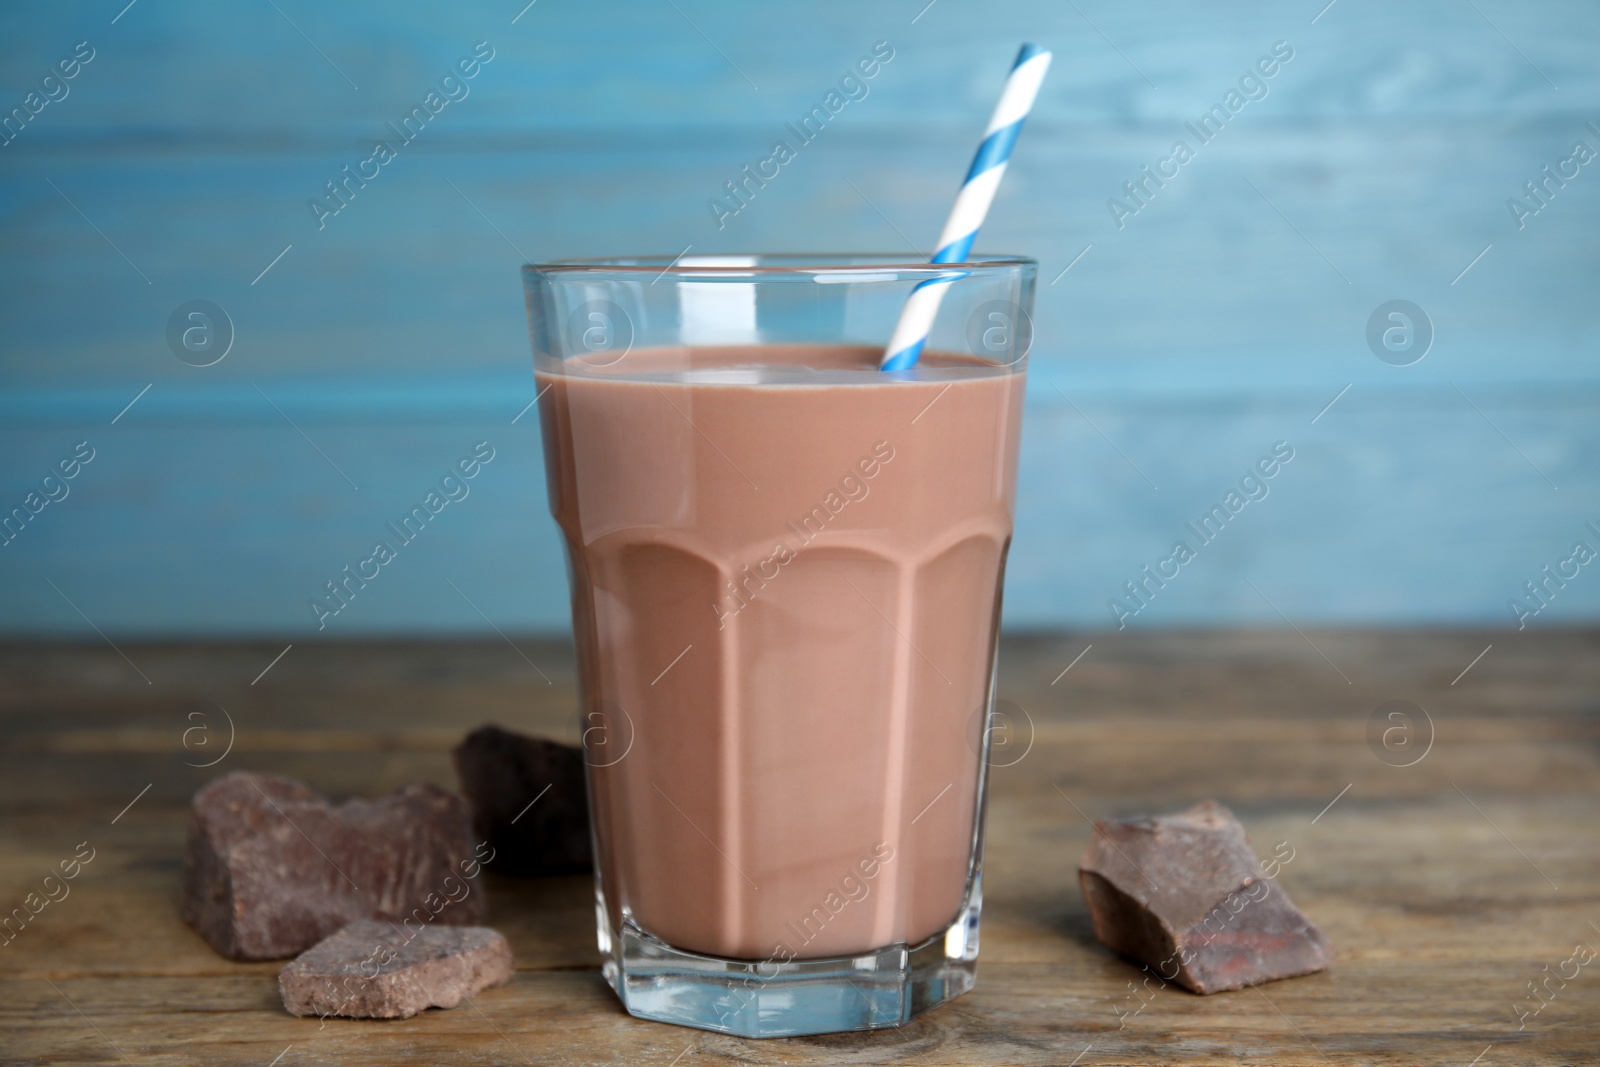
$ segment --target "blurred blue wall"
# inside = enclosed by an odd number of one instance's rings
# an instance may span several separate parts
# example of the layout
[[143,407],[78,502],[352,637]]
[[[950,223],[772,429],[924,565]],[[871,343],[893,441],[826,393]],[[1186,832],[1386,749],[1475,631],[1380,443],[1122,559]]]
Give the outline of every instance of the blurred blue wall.
[[[1568,163],[1578,142],[1600,151],[1600,7],[1585,2],[1235,3],[712,2],[379,4],[280,0],[227,4],[106,1],[0,10],[0,111],[13,115],[0,156],[0,508],[10,511],[84,441],[94,456],[0,552],[0,628],[15,633],[308,637],[317,631],[306,601],[481,439],[498,453],[472,487],[323,634],[562,629],[566,579],[542,490],[534,397],[517,267],[525,258],[684,250],[928,250],[1019,41],[1039,40],[1057,57],[979,247],[1034,255],[1043,263],[1017,530],[1006,604],[1009,625],[1117,625],[1110,601],[1151,565],[1277,441],[1290,442],[1295,459],[1125,625],[1445,623],[1516,627],[1510,600],[1584,541],[1600,550],[1600,377],[1596,361],[1600,163]],[[720,229],[707,203],[881,40],[895,57],[775,180]],[[482,40],[494,57],[338,214],[318,220],[307,202],[372,150]],[[1368,317],[1394,298],[1420,305],[1435,334],[1425,359],[1395,367],[1368,348]],[[194,299],[224,308],[235,336],[221,363],[191,367],[168,346],[168,318]],[[1529,626],[1600,615],[1600,565],[1572,564]],[[1138,201],[1122,189],[1183,139],[1195,156]],[[1279,41],[1293,56],[1233,100],[1226,96]],[[1220,103],[1228,122],[1208,143],[1185,127]]]

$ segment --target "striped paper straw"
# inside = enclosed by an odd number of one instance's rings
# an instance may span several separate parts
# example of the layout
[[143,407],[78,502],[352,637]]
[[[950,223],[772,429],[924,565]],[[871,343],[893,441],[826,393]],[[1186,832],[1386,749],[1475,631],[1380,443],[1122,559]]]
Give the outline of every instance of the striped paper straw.
[[[1031,108],[1053,57],[1050,52],[1034,44],[1023,44],[1008,78],[984,136],[947,220],[931,263],[958,263],[967,259],[978,231],[990,207],[1024,121]],[[949,277],[924,280],[915,287],[903,309],[879,368],[889,371],[909,369],[917,363],[948,285],[963,275],[956,274]]]

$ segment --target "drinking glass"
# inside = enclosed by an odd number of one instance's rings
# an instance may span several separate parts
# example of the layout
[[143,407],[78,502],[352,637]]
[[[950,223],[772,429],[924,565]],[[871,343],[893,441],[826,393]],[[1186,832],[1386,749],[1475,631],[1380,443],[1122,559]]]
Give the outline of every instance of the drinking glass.
[[[596,865],[596,923],[605,976],[631,1014],[750,1037],[898,1026],[972,987],[978,950],[986,774],[1002,579],[1012,528],[1016,463],[1036,263],[1012,256],[934,265],[875,255],[746,255],[568,261],[524,267],[550,507],[566,543]],[[877,360],[912,287],[943,284],[944,300],[921,361],[908,371],[880,372]]]

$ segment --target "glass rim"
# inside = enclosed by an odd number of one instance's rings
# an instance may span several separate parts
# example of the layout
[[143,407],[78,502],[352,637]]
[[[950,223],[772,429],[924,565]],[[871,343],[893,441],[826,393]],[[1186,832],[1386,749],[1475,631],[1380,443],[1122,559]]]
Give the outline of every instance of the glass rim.
[[[903,253],[860,252],[850,253],[757,253],[733,252],[696,255],[637,255],[563,258],[540,263],[524,263],[522,273],[537,275],[607,274],[665,276],[692,272],[695,276],[724,276],[729,277],[839,275],[891,272],[914,275],[947,275],[953,271],[972,273],[1011,268],[1038,268],[1037,259],[1015,255],[979,255],[959,262],[937,263],[909,258]],[[729,263],[733,258],[754,262]]]

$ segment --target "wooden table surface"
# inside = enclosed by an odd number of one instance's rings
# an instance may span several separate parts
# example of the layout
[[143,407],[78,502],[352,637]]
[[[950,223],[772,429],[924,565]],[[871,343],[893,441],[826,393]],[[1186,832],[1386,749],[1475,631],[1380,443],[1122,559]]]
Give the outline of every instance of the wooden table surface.
[[[1027,713],[992,780],[982,957],[976,991],[899,1030],[758,1042],[634,1020],[623,1012],[597,973],[589,879],[490,880],[490,921],[512,941],[517,976],[457,1008],[399,1021],[293,1019],[278,1003],[275,963],[238,964],[218,957],[177,918],[188,797],[222,772],[246,769],[296,776],[335,796],[379,794],[416,778],[454,785],[447,749],[467,730],[485,721],[576,740],[571,649],[553,642],[295,645],[259,679],[283,645],[8,645],[0,653],[0,903],[18,907],[60,861],[94,850],[64,899],[47,904],[0,953],[0,1062],[35,1064],[616,1064],[694,1067],[716,1064],[1412,1064],[1567,1064],[1600,1062],[1600,959],[1579,968],[1574,946],[1600,947],[1600,632],[1547,630],[1538,633],[1366,632],[1031,635],[1007,639],[999,689]],[[1133,995],[1139,970],[1094,943],[1074,872],[1093,818],[1172,810],[1210,796],[1234,808],[1261,854],[1286,841],[1294,856],[1279,881],[1333,942],[1337,964],[1326,973],[1203,998],[1171,987]],[[1391,699],[1419,704],[1433,726],[1419,725],[1408,749],[1369,744],[1369,717]]]

